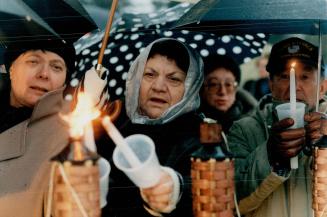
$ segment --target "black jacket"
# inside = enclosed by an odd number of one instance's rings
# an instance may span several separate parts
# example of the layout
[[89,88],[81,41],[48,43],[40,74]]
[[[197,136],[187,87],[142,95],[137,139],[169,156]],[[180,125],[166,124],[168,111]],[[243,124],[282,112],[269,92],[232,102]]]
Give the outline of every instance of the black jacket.
[[[152,138],[155,144],[157,154],[161,165],[171,167],[183,176],[182,196],[181,201],[177,204],[177,208],[171,213],[163,216],[183,216],[187,217],[192,215],[191,185],[190,172],[190,155],[200,147],[199,136],[199,126],[201,119],[194,113],[187,113],[166,124],[158,125],[132,124],[127,116],[125,111],[122,112],[115,124],[124,137],[134,134],[145,134]],[[129,180],[125,174],[117,169],[112,161],[112,155],[115,145],[108,138],[102,137],[98,143],[98,151],[100,155],[110,160],[111,168],[110,177],[109,192],[107,197],[108,205],[104,208],[102,216],[150,216],[143,207],[143,201],[140,195],[139,189]]]

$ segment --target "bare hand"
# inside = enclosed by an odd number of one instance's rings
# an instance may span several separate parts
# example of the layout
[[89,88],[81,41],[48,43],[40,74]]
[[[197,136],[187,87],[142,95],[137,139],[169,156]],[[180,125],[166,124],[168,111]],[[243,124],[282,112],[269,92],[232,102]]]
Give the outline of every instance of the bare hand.
[[274,124],[271,130],[271,134],[267,144],[268,152],[269,159],[272,166],[281,165],[287,168],[289,167],[289,159],[297,155],[302,149],[304,145],[305,141],[305,128],[291,129],[287,129],[294,124],[294,120],[290,118],[286,118]]
[[309,113],[304,116],[304,119],[307,123],[305,127],[306,131],[307,142],[308,141],[310,141],[312,144],[319,140],[323,135],[322,134],[320,129],[321,127],[322,117],[325,114],[317,112],[311,112],[313,113]]
[[159,183],[153,187],[144,189],[141,189],[141,191],[142,195],[147,203],[151,208],[152,209],[156,211],[161,212],[169,205],[173,191],[173,181],[169,174],[165,172],[163,172],[160,179]]

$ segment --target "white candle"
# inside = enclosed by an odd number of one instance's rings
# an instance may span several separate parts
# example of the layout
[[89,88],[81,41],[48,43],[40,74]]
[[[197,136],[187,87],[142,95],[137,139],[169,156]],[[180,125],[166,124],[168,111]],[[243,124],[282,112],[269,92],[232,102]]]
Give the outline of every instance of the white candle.
[[[295,70],[294,68],[296,63],[294,61],[291,65],[290,74],[290,107],[291,117],[294,121],[293,127],[297,128],[296,127],[296,89],[296,85]],[[298,156],[294,156],[296,157],[291,158],[290,165],[291,165],[291,169],[297,169],[298,167]]]
[[112,122],[108,116],[107,116],[103,118],[102,123],[102,124],[109,135],[116,145],[120,150],[128,162],[131,166],[132,167],[137,167],[141,166],[141,162],[130,148],[118,130]]
[[91,120],[84,128],[84,143],[85,145],[88,149],[89,150],[93,152],[97,152],[96,146],[94,138],[94,133],[93,128]]
[[[295,67],[295,63],[296,62],[292,63],[290,71],[290,101],[291,117],[294,121],[295,123],[296,117],[296,85],[295,72],[294,65]],[[296,123],[293,124],[296,125]]]

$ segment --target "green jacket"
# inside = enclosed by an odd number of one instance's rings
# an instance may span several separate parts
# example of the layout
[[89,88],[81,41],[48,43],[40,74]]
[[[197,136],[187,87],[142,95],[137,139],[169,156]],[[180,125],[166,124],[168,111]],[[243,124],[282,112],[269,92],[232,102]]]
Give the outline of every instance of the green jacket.
[[312,216],[311,201],[311,179],[312,175],[310,169],[311,157],[308,157],[301,153],[299,157],[299,168],[292,171],[287,177],[279,176],[271,170],[267,155],[266,143],[268,139],[269,132],[268,129],[271,125],[273,121],[273,106],[271,97],[265,97],[260,103],[254,114],[235,122],[230,130],[228,138],[229,145],[232,151],[236,156],[235,164],[236,170],[235,180],[240,211],[244,216],[249,217],[306,217]]

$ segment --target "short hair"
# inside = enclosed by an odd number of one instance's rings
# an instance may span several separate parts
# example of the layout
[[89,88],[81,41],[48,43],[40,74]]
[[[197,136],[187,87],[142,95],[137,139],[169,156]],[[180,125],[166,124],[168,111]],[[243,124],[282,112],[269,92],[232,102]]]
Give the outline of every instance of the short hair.
[[186,73],[188,71],[190,63],[190,59],[189,54],[187,49],[182,43],[175,40],[167,40],[163,41],[160,41],[154,44],[151,48],[148,58],[149,59],[153,57],[157,54],[164,56],[171,60],[175,61],[177,66]]
[[239,66],[234,59],[228,56],[224,55],[214,54],[216,55],[211,55],[205,58],[204,59],[204,75],[206,76],[215,70],[221,68],[231,71],[234,76],[236,81],[239,83],[241,79],[241,71]]

